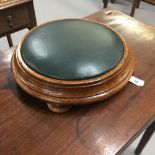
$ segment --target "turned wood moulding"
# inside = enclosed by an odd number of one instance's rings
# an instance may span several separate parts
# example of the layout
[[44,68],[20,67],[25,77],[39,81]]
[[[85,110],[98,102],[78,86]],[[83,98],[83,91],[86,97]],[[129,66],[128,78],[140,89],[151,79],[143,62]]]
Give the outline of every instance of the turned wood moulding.
[[127,84],[129,79],[133,73],[133,60],[131,51],[128,47],[126,42],[120,34],[111,28],[100,23],[94,21],[79,19],[67,19],[63,20],[59,20],[43,24],[35,28],[26,34],[20,42],[13,54],[12,61],[12,72],[16,82],[22,89],[31,95],[45,101],[51,111],[59,113],[69,110],[70,106],[88,104],[103,100],[117,92]]

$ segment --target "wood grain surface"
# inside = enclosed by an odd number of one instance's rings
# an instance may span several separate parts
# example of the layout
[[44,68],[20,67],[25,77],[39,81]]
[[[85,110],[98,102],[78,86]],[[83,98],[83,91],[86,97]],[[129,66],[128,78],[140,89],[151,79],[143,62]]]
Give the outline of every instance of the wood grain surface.
[[128,83],[127,86],[114,96],[102,102],[93,105],[77,106],[67,113],[59,115],[57,114],[51,113],[43,102],[32,97],[21,90],[16,84],[12,76],[10,66],[10,60],[12,55],[11,51],[5,51],[0,53],[0,154],[3,155],[56,155],[109,155],[119,154],[155,119],[155,103],[154,105],[155,97],[155,77],[155,27],[145,24],[118,11],[114,10],[108,15],[104,14],[111,9],[104,9],[86,18],[102,22],[112,27],[121,33],[134,53],[136,66],[135,67],[135,76],[136,76],[142,79],[146,82],[144,87],[138,87],[132,84]]

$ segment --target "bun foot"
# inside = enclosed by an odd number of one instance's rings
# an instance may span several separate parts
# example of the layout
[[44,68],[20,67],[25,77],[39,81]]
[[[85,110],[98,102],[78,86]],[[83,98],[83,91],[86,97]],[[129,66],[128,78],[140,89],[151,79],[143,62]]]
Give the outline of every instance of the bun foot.
[[58,113],[64,113],[70,110],[71,107],[69,106],[60,105],[49,102],[47,102],[47,105],[49,109],[53,112]]

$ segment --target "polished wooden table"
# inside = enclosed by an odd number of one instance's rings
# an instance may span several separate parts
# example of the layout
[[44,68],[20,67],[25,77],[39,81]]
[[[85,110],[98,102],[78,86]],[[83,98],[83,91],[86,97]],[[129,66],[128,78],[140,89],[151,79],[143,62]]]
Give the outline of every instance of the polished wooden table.
[[102,102],[96,104],[76,107],[67,113],[63,114],[59,114],[51,113],[43,102],[32,97],[21,90],[16,84],[12,76],[10,66],[10,60],[12,55],[12,51],[5,51],[0,53],[0,155],[35,155],[33,154],[41,155],[103,155],[109,155],[120,154],[155,118],[155,88],[154,90],[155,82],[155,27],[143,23],[114,9],[111,13],[107,12],[111,9],[105,9],[85,18],[105,23],[121,33],[128,43],[129,47],[133,50],[135,58],[135,76],[136,76],[142,79],[146,82],[144,87],[138,87],[132,84],[128,83],[126,87],[114,96]]

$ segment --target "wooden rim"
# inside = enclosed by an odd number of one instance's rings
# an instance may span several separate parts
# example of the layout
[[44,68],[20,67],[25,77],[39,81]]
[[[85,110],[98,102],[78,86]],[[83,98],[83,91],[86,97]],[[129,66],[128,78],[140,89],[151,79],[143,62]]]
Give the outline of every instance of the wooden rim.
[[[77,85],[72,87],[64,87],[61,83],[59,87],[58,88],[57,86],[53,84],[54,85],[47,84],[47,82],[42,81],[42,82],[36,79],[31,77],[31,75],[28,76],[22,69],[22,68],[17,61],[16,55],[16,51],[15,51],[12,58],[12,71],[15,79],[19,86],[24,90],[31,95],[36,97],[47,102],[58,103],[56,104],[67,105],[86,104],[99,101],[105,99],[114,94],[124,87],[133,73],[134,63],[134,61],[131,52],[129,52],[129,57],[126,61],[126,65],[123,66],[119,72],[108,79],[107,82],[103,82],[99,83],[97,82],[93,85],[86,85],[82,88]],[[88,88],[93,89],[95,89],[95,93],[89,92]],[[87,91],[88,91],[87,95],[83,94],[82,90]],[[80,94],[76,91],[80,88]],[[64,88],[61,92],[59,88]],[[31,82],[27,80],[29,79],[32,78]],[[53,92],[53,87],[56,92]],[[77,93],[78,95],[74,95],[74,93]],[[100,90],[97,88],[100,87]],[[72,93],[73,91],[73,95],[71,95]],[[58,95],[61,94],[63,95]]]
[[[29,34],[32,31],[36,29],[49,23],[51,23],[57,21],[62,21],[66,19],[62,19],[60,20],[55,20],[51,22],[47,22],[38,26],[34,28],[26,34],[25,35],[20,42],[17,49],[17,58],[19,63],[22,67],[24,71],[25,72],[30,75],[34,77],[39,80],[48,82],[48,83],[60,85],[71,85],[69,86],[75,85],[79,85],[91,84],[98,81],[106,80],[106,78],[108,78],[113,74],[117,73],[122,67],[125,63],[126,59],[128,56],[128,47],[126,42],[124,38],[115,30],[109,26],[105,25],[102,23],[86,19],[79,19],[77,20],[90,21],[96,23],[97,23],[110,29],[120,38],[123,44],[124,48],[124,52],[122,58],[118,64],[117,64],[115,68],[104,74],[97,77],[92,78],[83,80],[62,80],[51,78],[48,77],[40,74],[36,72],[26,65],[26,64],[22,58],[21,53],[21,48],[22,44],[25,39]],[[68,19],[66,20],[70,20],[72,19]]]

